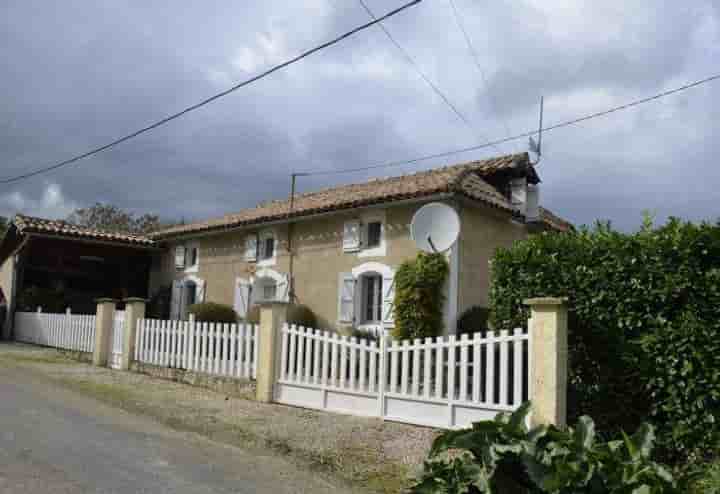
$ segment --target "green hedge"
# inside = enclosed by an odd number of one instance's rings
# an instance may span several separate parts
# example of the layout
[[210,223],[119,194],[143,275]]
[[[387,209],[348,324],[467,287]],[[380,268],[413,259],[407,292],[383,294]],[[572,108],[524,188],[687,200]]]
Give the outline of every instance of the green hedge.
[[442,289],[449,270],[447,261],[443,255],[438,253],[432,254],[420,252],[415,259],[403,262],[395,274],[394,320],[395,324],[392,335],[397,339],[420,338],[437,336],[443,332],[443,314],[442,310],[445,297]]
[[[648,220],[640,231],[629,234],[616,231],[606,223],[568,233],[544,233],[497,252],[492,264],[491,320],[495,327],[510,327],[527,323],[527,309],[522,303],[525,298],[543,296],[568,296],[570,306],[570,376],[569,415],[575,419],[584,412],[595,417],[601,430],[635,429],[647,415],[656,420],[663,442],[687,449],[713,449],[712,434],[703,434],[711,420],[717,425],[720,395],[716,343],[720,337],[717,323],[720,319],[720,225],[694,224],[672,219],[662,226],[654,229]],[[691,328],[694,336],[682,336]]]
[[210,302],[204,302],[191,305],[188,309],[189,312],[195,316],[196,321],[205,322],[210,322],[233,323],[237,322],[238,317],[232,306]]

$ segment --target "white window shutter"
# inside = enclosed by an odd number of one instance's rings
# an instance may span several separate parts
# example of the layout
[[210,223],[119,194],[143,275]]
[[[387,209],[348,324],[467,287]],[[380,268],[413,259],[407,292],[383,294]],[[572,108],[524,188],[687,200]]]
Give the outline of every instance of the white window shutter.
[[253,262],[257,260],[258,256],[258,237],[256,234],[252,234],[246,237],[245,246],[245,260]]
[[394,280],[394,276],[383,276],[383,307],[382,311],[383,315],[383,324],[387,327],[394,327],[394,299],[395,293]]
[[199,280],[196,282],[195,303],[201,303],[205,301],[206,284],[205,280]]
[[359,221],[349,221],[344,223],[343,238],[343,251],[349,252],[358,251],[361,246],[361,225]]
[[276,289],[276,298],[278,301],[282,301],[286,302],[289,301],[289,274],[284,274],[282,280],[277,284]]
[[351,273],[340,273],[339,278],[339,321],[345,323],[354,323],[355,294],[355,285],[356,281]]
[[235,299],[234,308],[239,317],[244,318],[246,317],[249,306],[250,289],[250,285],[247,281],[243,280],[237,280],[235,290]]
[[175,268],[181,269],[185,267],[185,263],[186,251],[185,246],[180,245],[175,248]]
[[178,281],[174,281],[172,285],[171,299],[170,316],[171,319],[174,320],[180,319],[180,313],[182,290],[182,282]]

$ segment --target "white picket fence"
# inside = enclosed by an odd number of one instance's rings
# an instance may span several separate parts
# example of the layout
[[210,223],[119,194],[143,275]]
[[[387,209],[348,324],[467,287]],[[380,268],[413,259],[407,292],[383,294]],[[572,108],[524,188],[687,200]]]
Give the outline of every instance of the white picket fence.
[[80,315],[64,313],[23,312],[17,311],[15,315],[14,327],[15,339],[22,342],[48,346],[62,349],[86,352],[92,352],[94,347],[96,315]]
[[146,319],[142,319],[137,322],[135,360],[145,363],[165,367],[178,368],[222,376],[254,379],[256,375],[257,357],[257,326],[250,324],[232,324]]
[[467,335],[397,341],[381,337],[378,342],[346,337],[333,333],[286,325],[282,330],[280,378],[274,392],[276,401],[292,405],[375,417],[435,427],[464,427],[475,421],[493,418],[499,411],[514,411],[529,395],[529,335],[522,330],[476,333],[471,337]]

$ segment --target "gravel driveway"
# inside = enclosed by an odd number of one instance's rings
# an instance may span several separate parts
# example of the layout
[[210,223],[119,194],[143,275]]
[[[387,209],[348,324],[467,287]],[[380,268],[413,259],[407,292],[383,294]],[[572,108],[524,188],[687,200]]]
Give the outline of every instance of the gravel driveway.
[[18,366],[75,390],[131,412],[149,416],[178,430],[198,432],[209,438],[263,454],[269,451],[283,455],[319,474],[342,480],[353,486],[380,492],[399,492],[408,479],[419,472],[424,457],[437,431],[430,429],[366,418],[320,412],[275,404],[263,404],[141,374],[110,370],[68,360],[55,350],[17,344],[0,344],[0,365]]

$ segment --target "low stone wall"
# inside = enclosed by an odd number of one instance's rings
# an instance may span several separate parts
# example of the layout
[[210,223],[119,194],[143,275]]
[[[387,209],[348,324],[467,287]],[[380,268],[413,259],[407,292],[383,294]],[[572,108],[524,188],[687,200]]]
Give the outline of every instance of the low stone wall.
[[149,364],[137,362],[132,362],[130,370],[159,378],[187,384],[208,389],[231,396],[246,399],[255,399],[255,382],[247,379],[216,376],[182,369],[161,367]]

